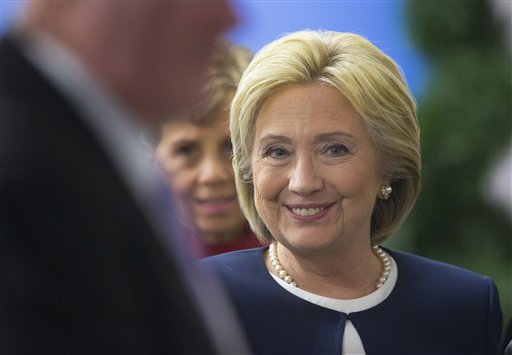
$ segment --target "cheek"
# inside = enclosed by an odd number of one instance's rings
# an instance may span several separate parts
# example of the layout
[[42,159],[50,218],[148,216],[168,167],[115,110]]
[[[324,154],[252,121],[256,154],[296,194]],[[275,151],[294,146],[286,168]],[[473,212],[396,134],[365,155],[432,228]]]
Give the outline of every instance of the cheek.
[[336,183],[340,192],[346,197],[355,196],[360,196],[364,189],[364,183],[361,181],[363,180],[361,176],[344,171],[337,175]]
[[253,173],[254,193],[254,197],[256,209],[263,219],[267,221],[272,218],[276,217],[276,211],[279,207],[279,199],[280,193],[287,187],[286,175],[278,171],[274,168],[268,167],[259,168],[255,168]]
[[279,186],[283,184],[280,180],[280,175],[276,172],[274,168],[266,166],[258,162],[253,164],[253,181],[255,193],[255,201],[264,200],[272,200],[276,198],[280,190]]
[[272,236],[280,235],[281,225],[280,221],[282,216],[279,205],[278,201],[274,199],[270,199],[265,195],[260,194],[257,190],[255,190],[254,197],[256,210],[261,220],[268,230]]
[[373,171],[366,170],[362,171],[349,173],[345,172],[339,176],[337,185],[339,193],[345,197],[347,203],[354,203],[368,205],[373,204],[377,197],[377,192],[379,184],[376,176]]
[[228,180],[232,180],[234,185],[235,178],[235,174],[233,169],[232,162],[230,158],[227,158],[222,160],[221,164],[224,174],[230,179]]
[[260,193],[257,189],[255,189],[254,194],[254,203],[257,211],[260,216],[264,215],[265,214],[265,210],[264,205],[265,207],[265,203],[264,199]]
[[173,190],[183,198],[193,194],[194,189],[196,177],[196,173],[195,169],[181,168],[183,169],[172,169],[167,171],[169,183],[170,183]]

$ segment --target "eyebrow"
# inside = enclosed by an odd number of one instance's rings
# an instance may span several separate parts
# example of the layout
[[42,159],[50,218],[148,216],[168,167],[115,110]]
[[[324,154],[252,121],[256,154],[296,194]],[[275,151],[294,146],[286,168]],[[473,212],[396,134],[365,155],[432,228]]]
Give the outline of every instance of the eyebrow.
[[192,144],[197,144],[199,140],[200,139],[189,138],[185,137],[181,137],[177,139],[170,142],[170,147],[175,147],[187,144],[189,145]]
[[267,143],[268,142],[274,142],[278,141],[280,142],[291,143],[292,141],[289,137],[281,135],[269,134],[264,136],[259,140],[259,143],[263,145]]
[[339,138],[347,138],[353,141],[354,137],[352,134],[346,132],[340,131],[336,131],[334,132],[325,133],[315,136],[313,142],[316,143],[334,139]]
[[[334,139],[341,138],[347,138],[353,141],[354,137],[351,133],[340,131],[333,132],[324,133],[314,136],[313,143],[317,143]],[[288,143],[292,143],[292,141],[289,137],[282,135],[269,134],[264,136],[260,139],[259,143],[263,145],[269,142],[275,142],[275,141]]]

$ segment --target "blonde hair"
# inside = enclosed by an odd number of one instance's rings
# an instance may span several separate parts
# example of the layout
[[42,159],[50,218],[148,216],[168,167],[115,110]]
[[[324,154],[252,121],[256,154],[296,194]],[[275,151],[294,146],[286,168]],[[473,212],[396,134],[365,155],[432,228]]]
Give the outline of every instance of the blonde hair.
[[336,88],[347,98],[365,122],[371,139],[377,150],[384,180],[391,184],[393,191],[388,200],[377,200],[372,214],[370,238],[374,244],[383,242],[397,229],[410,212],[419,194],[421,164],[419,134],[415,102],[404,80],[400,69],[394,61],[366,39],[356,34],[306,30],[289,34],[267,45],[257,53],[243,75],[232,103],[230,125],[233,147],[233,164],[241,207],[252,228],[261,240],[269,243],[273,238],[256,211],[252,178],[251,158],[258,112],[268,97],[286,85],[303,85],[319,82]]

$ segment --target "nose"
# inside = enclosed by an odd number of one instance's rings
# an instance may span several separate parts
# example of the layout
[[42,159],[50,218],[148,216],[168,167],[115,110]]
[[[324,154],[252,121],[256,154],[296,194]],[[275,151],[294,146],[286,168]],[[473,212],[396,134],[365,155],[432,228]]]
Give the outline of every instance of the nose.
[[291,169],[289,179],[289,189],[290,191],[306,197],[322,189],[324,184],[323,180],[315,166],[313,159],[307,155],[302,157],[298,157]]
[[227,162],[225,158],[217,156],[214,154],[210,154],[205,157],[201,163],[199,171],[199,175],[198,179],[200,183],[207,184],[217,184],[224,183],[231,180],[234,174],[233,174],[231,165],[229,161]]

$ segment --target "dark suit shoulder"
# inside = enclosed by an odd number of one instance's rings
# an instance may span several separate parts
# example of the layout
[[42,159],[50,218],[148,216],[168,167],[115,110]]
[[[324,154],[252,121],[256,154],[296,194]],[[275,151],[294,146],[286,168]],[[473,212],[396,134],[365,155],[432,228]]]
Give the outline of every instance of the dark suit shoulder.
[[67,354],[72,353],[96,354],[101,353],[128,354],[212,353],[212,348],[177,264],[166,254],[145,214],[111,159],[85,121],[83,115],[67,97],[24,55],[20,47],[10,39],[0,43],[0,258],[4,264],[0,271],[0,287],[10,292],[0,292],[0,354],[37,353]]
[[89,161],[99,160],[105,163],[104,155],[97,147],[96,140],[86,127],[78,112],[63,95],[25,56],[22,49],[14,40],[7,38],[0,41],[0,110],[2,123],[0,127],[0,158],[3,168],[0,175],[5,179],[16,178],[20,183],[24,176],[31,182],[37,174],[50,174],[53,180],[56,176],[58,171],[63,171],[58,167],[72,165],[86,148],[94,155]]

